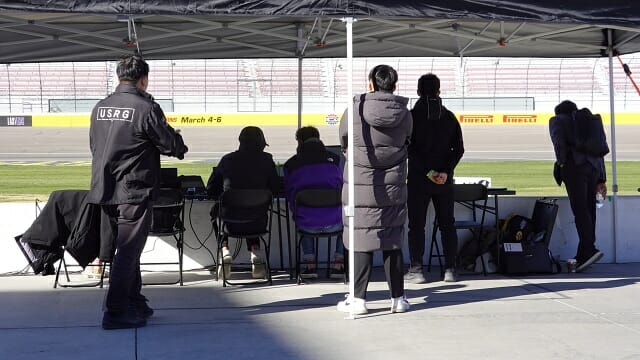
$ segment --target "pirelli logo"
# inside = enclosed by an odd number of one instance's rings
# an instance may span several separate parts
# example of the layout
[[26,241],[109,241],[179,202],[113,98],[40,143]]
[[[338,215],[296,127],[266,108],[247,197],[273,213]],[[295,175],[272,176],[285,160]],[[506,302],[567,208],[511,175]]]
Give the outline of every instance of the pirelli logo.
[[537,115],[503,115],[503,123],[536,123],[537,121]]
[[492,115],[460,115],[460,123],[493,123],[493,120],[494,116]]
[[131,108],[106,107],[105,107],[99,107],[97,111],[97,121],[119,121],[132,122],[133,114],[134,116],[135,109]]

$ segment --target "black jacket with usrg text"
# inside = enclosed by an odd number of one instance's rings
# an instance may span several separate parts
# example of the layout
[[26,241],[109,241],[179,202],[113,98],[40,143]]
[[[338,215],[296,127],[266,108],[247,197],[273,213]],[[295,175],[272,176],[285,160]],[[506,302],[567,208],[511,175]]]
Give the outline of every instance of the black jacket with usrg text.
[[153,199],[159,182],[160,172],[160,155],[172,156],[182,159],[188,150],[184,143],[181,135],[168,124],[162,110],[149,94],[131,85],[121,84],[116,89],[114,93],[99,102],[92,111],[90,129],[90,145],[92,156],[92,172],[91,187],[87,202],[101,204],[116,204],[139,203],[147,199]]

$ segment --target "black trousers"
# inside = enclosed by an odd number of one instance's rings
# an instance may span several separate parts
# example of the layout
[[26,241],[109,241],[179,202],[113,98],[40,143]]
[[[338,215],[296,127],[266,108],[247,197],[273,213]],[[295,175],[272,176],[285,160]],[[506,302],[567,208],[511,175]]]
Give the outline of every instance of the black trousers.
[[436,217],[440,228],[443,246],[443,254],[445,258],[445,269],[456,267],[456,262],[458,247],[458,241],[457,232],[454,226],[455,219],[454,214],[454,203],[453,184],[435,184],[425,177],[418,179],[409,178],[407,183],[408,187],[408,237],[409,253],[412,266],[418,266],[423,264],[423,259],[425,251],[425,230],[427,211],[430,202],[433,202]]
[[579,243],[575,257],[578,263],[582,263],[592,256],[597,250],[595,246],[595,237],[596,215],[595,197],[599,175],[597,171],[589,164],[576,165],[572,161],[568,161],[562,171],[562,179],[565,184],[571,208],[574,216],[576,228],[579,239]]
[[114,313],[125,313],[130,305],[146,301],[146,299],[141,293],[142,286],[140,268],[140,257],[145,245],[150,229],[152,217],[152,209],[151,202],[146,201],[138,204],[105,205],[101,208],[109,217],[113,231],[117,233],[116,240],[116,251],[112,262],[108,289],[105,299],[105,310]]
[[[383,255],[385,274],[392,298],[396,298],[404,295],[403,262],[402,249],[396,249],[394,250],[384,250]],[[373,266],[373,252],[354,252],[354,275],[355,281],[354,285],[355,289],[354,296],[361,299],[366,299],[366,292],[371,275]]]
[[[251,234],[260,233],[264,231],[266,227],[266,221],[259,221],[257,222],[237,224],[231,223],[224,225],[230,233],[237,234]],[[251,251],[252,247],[256,246],[259,248],[261,247],[260,243],[260,239],[257,237],[247,237],[246,240],[247,251]],[[228,247],[228,236],[225,235],[221,240],[221,247]]]

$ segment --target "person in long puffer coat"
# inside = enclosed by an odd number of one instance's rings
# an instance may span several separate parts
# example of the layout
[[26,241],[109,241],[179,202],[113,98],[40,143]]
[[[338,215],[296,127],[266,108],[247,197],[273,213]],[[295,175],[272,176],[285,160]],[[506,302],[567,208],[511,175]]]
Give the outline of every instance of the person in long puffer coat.
[[[373,264],[373,252],[382,249],[386,276],[391,294],[391,312],[403,312],[409,310],[409,304],[404,294],[402,245],[405,234],[407,192],[406,188],[408,145],[412,130],[412,116],[407,107],[408,98],[394,95],[398,78],[396,70],[387,65],[378,65],[369,72],[368,92],[354,97],[353,120],[353,144],[347,144],[347,112],[342,116],[340,126],[340,138],[343,151],[349,146],[354,146],[354,181],[355,209],[353,218],[344,217],[345,231],[343,235],[345,247],[349,246],[348,227],[349,221],[353,219],[355,228],[354,247],[355,289],[354,298],[349,297],[338,303],[338,310],[355,314],[364,314],[368,312],[365,299]],[[344,175],[343,204],[348,206],[348,167],[352,164],[346,163]]]

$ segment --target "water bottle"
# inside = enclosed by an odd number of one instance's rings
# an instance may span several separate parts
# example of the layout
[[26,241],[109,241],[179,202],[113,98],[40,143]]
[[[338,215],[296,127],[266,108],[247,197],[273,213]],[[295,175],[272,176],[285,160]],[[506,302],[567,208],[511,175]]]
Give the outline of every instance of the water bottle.
[[597,192],[596,195],[596,208],[599,209],[603,207],[604,205],[604,197],[601,192]]

